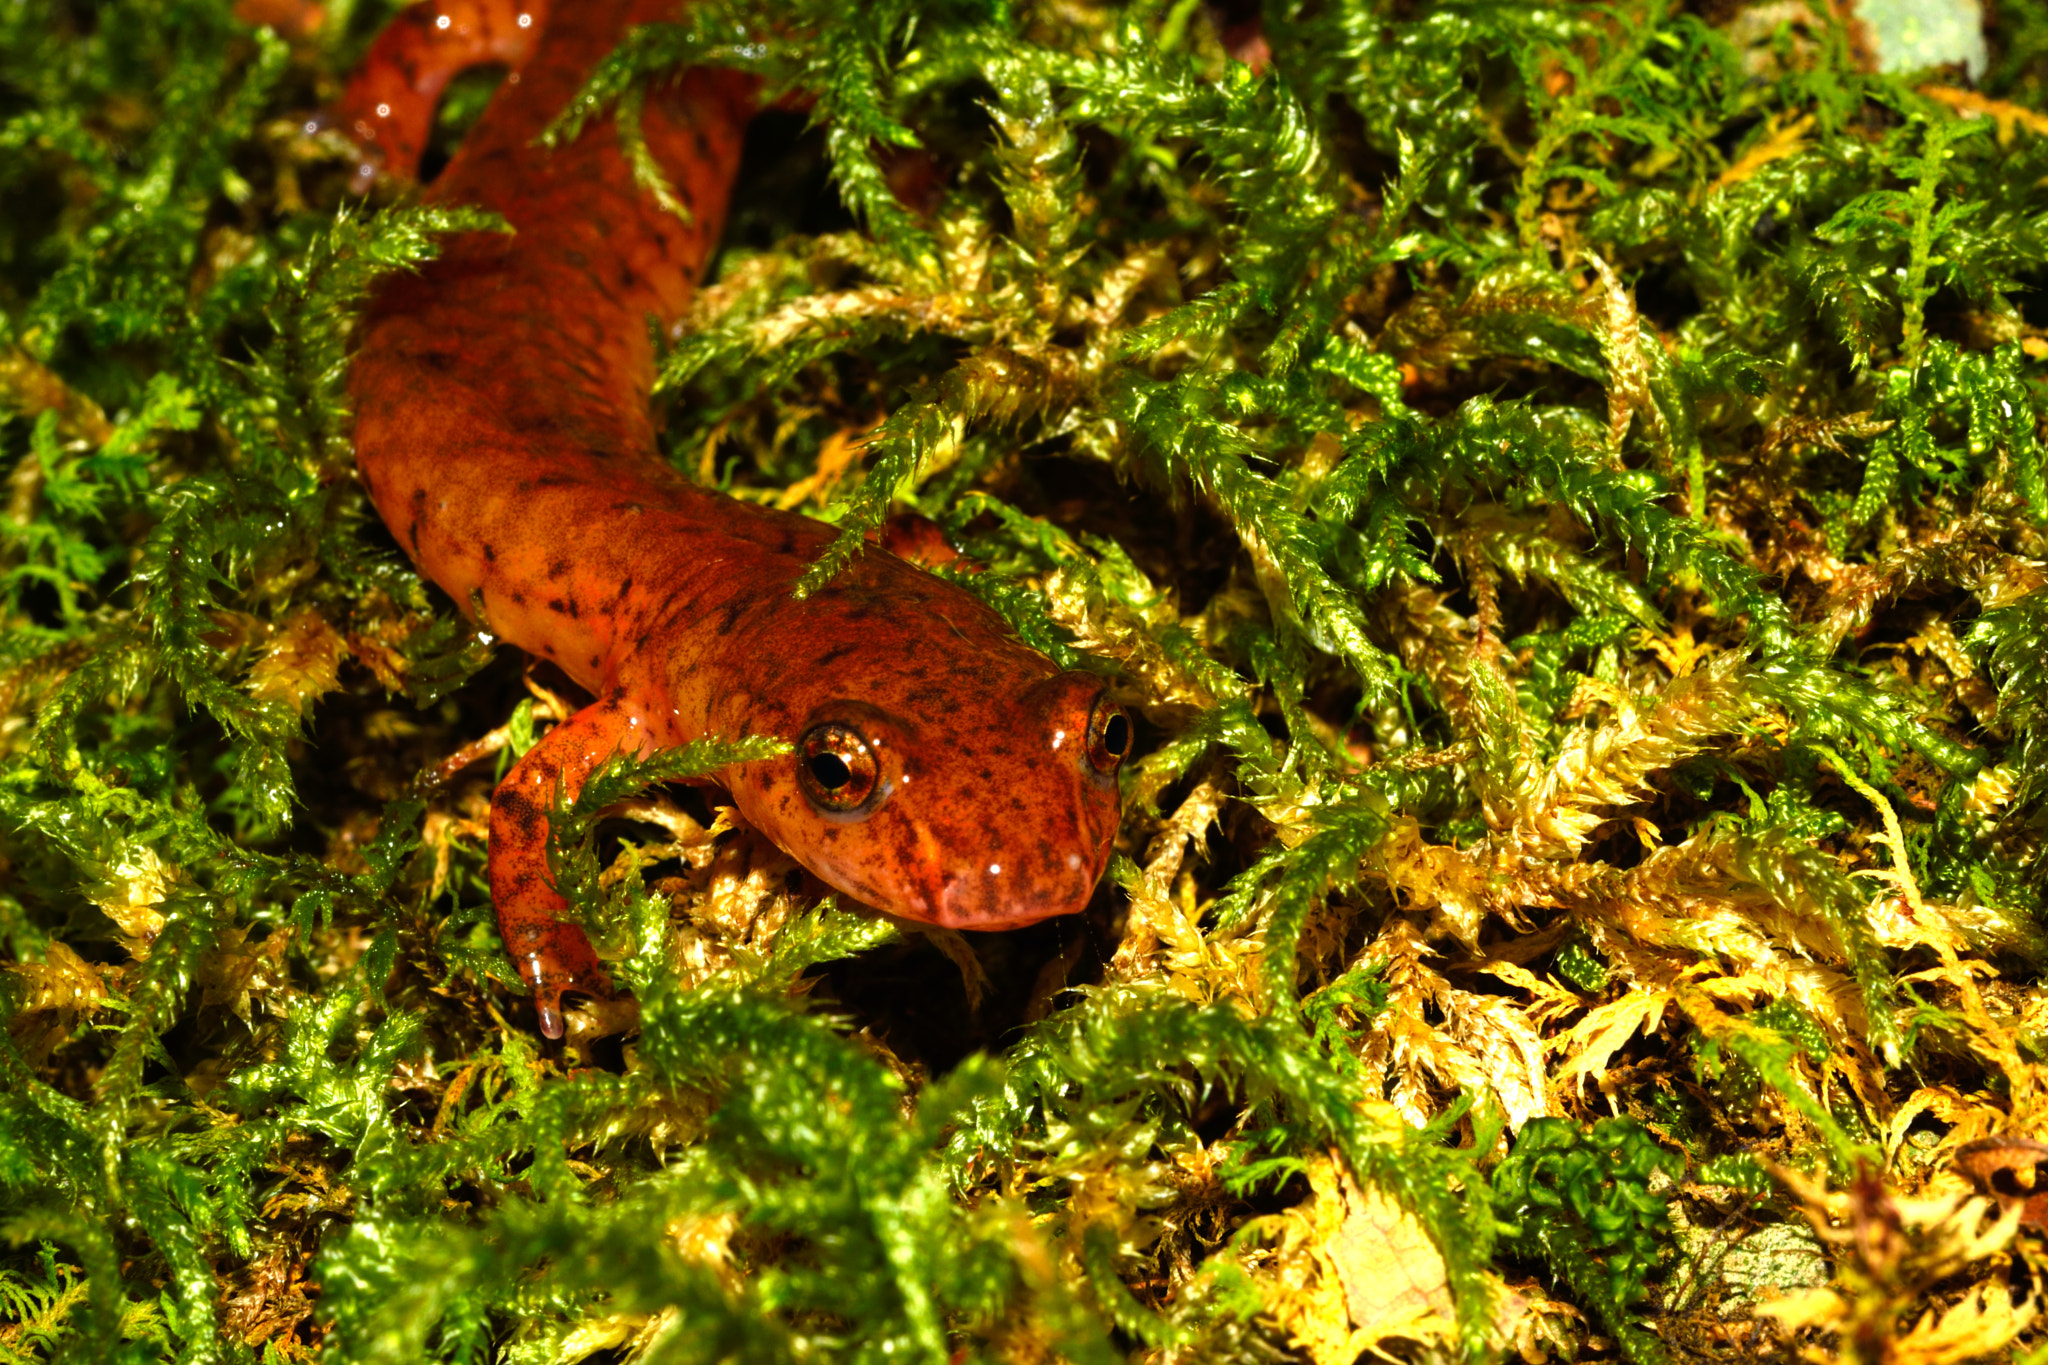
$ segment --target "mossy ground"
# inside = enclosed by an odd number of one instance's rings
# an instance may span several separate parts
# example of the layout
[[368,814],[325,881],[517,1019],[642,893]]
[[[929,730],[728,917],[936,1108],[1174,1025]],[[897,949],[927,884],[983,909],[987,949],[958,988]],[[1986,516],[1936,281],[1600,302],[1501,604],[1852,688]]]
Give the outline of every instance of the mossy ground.
[[[239,23],[224,0],[0,1],[0,952],[0,1359],[1350,1361],[1371,1347],[1393,1358],[2040,1360],[2045,1253],[2027,1201],[2047,1137],[2048,507],[2039,424],[2048,356],[2048,4],[2000,0],[1985,73],[1877,73],[1859,33],[1823,4],[1035,4],[888,4],[711,5],[637,39],[594,84],[623,105],[680,60],[747,64],[816,110],[763,118],[726,253],[663,371],[666,448],[707,482],[865,527],[905,503],[949,527],[989,572],[963,577],[1050,653],[1105,673],[1142,723],[1112,879],[1083,917],[974,941],[920,934],[817,899],[785,860],[668,778],[707,755],[623,773],[558,823],[560,877],[639,1006],[589,1009],[565,1048],[539,1042],[487,911],[481,818],[493,771],[577,701],[560,679],[486,647],[409,568],[354,484],[341,399],[351,305],[462,219],[350,196],[348,151],[306,129],[389,8],[333,2],[311,36]],[[449,145],[489,89],[471,81],[446,106]],[[435,786],[417,776],[480,740],[484,757]]]

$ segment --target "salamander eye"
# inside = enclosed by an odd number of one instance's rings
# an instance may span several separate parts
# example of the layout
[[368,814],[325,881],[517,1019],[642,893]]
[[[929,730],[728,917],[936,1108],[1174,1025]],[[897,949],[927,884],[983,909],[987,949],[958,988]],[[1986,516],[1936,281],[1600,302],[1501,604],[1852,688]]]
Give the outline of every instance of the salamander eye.
[[807,797],[822,813],[843,815],[857,811],[870,802],[880,785],[880,766],[868,742],[855,729],[834,721],[813,726],[800,741],[799,783]]
[[1090,715],[1088,725],[1088,759],[1094,770],[1105,775],[1114,773],[1130,752],[1134,737],[1131,722],[1122,710],[1105,696],[1097,699]]

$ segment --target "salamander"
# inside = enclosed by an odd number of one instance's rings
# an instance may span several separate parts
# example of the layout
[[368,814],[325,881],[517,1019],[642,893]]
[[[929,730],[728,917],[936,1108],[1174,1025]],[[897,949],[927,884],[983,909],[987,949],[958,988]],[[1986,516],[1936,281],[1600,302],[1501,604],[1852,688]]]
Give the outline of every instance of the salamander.
[[731,766],[714,775],[746,821],[847,898],[901,918],[960,929],[1007,929],[1082,910],[1105,866],[1119,818],[1118,771],[1134,740],[1131,723],[1092,673],[1060,669],[972,594],[878,547],[802,601],[792,589],[836,532],[811,518],[743,503],[692,483],[659,455],[649,403],[656,359],[650,324],[676,320],[715,249],[756,95],[753,81],[733,72],[692,69],[645,100],[644,137],[689,211],[687,223],[637,187],[609,116],[550,152],[534,139],[631,25],[669,17],[673,3],[609,0],[502,11],[467,0],[428,0],[380,39],[342,107],[358,135],[378,141],[388,169],[407,170],[447,67],[494,59],[517,67],[424,198],[497,212],[515,231],[451,235],[438,258],[379,287],[363,315],[349,379],[359,479],[390,531],[423,572],[489,633],[557,666],[594,698],[517,761],[494,792],[489,819],[488,879],[500,932],[550,1038],[562,1037],[561,993],[610,994],[609,977],[551,881],[545,855],[550,808],[614,753],[642,755],[704,737],[781,736],[795,745],[787,756]]

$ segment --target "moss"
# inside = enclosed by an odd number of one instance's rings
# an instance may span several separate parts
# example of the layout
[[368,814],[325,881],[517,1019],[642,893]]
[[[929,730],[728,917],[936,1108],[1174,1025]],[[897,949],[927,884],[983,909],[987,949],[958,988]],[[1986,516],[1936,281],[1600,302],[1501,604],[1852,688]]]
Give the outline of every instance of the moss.
[[[1944,1331],[1989,1354],[2022,1339],[2042,1264],[2036,1233],[1979,1237],[1941,1193],[1962,1143],[2040,1133],[2048,750],[2048,491],[2039,429],[2047,340],[2029,298],[2048,266],[2048,10],[2001,4],[1983,85],[1875,71],[1826,7],[1270,4],[1251,21],[1177,4],[704,5],[634,36],[591,81],[630,121],[647,83],[694,59],[741,65],[813,100],[810,132],[766,119],[753,175],[830,191],[754,204],[663,365],[667,453],[736,496],[806,507],[845,531],[809,581],[825,583],[895,507],[938,519],[987,570],[958,576],[1050,654],[1103,671],[1142,721],[1113,872],[1086,917],[994,939],[923,936],[813,895],[719,807],[650,785],[717,767],[721,748],[620,768],[557,819],[554,870],[638,1006],[592,1006],[566,1049],[537,1041],[489,924],[480,805],[498,768],[574,701],[471,633],[385,536],[352,477],[341,392],[352,307],[476,216],[352,198],[347,150],[305,128],[389,8],[333,4],[316,33],[288,41],[212,0],[118,0],[91,10],[0,2],[0,802],[0,1358],[1212,1360],[1707,1355],[1751,1329],[1854,1360],[1916,1359]],[[1830,1284],[1759,1309],[1671,1231],[1819,1227]],[[928,203],[898,202],[908,157],[927,159]]]

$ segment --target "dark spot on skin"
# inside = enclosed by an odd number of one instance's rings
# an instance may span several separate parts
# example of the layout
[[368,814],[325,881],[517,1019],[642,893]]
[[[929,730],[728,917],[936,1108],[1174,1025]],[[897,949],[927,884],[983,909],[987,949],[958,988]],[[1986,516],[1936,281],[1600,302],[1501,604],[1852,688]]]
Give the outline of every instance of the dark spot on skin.
[[640,275],[628,264],[622,262],[620,272],[620,282],[622,289],[630,291],[639,288],[642,282]]
[[592,655],[589,660],[589,667],[592,671],[596,671],[600,667],[601,661],[601,656],[597,655]]
[[437,373],[447,373],[454,369],[457,363],[455,357],[443,351],[426,351],[418,354],[415,358],[418,364]]
[[832,665],[845,656],[857,652],[860,647],[857,643],[847,643],[835,647],[819,657],[813,662],[817,668],[822,668]]
[[494,817],[500,815],[522,835],[530,838],[536,834],[543,819],[540,809],[522,795],[507,792],[501,787],[494,801]]
[[559,418],[554,414],[536,410],[521,409],[510,415],[512,425],[523,435],[538,438],[557,434],[563,429]]
[[550,609],[556,612],[567,616],[572,619],[580,618],[580,609],[573,598],[556,598],[550,600],[549,604]]
[[495,562],[496,556],[494,547],[486,542],[482,547],[483,554],[487,562]]
[[511,594],[512,602],[517,605],[523,605],[526,600],[525,596],[522,590],[514,589]]
[[551,472],[540,476],[531,482],[531,487],[535,489],[555,488],[575,485],[580,481],[573,475],[560,472]]
[[408,536],[414,555],[417,556],[420,552],[420,520],[415,518],[409,528]]
[[569,575],[572,566],[567,559],[557,559],[550,564],[547,570],[547,577],[551,579],[559,579]]
[[787,556],[796,552],[796,536],[793,528],[785,527],[782,532],[781,538],[777,550],[778,554]]
[[579,270],[587,270],[589,263],[589,259],[587,255],[579,251],[573,250],[564,250],[562,254],[562,260],[570,266]]
[[410,499],[412,506],[416,509],[424,509],[427,497],[427,491],[422,487],[418,487],[413,492]]
[[737,621],[745,605],[738,599],[731,599],[721,609],[721,618],[717,633],[721,635],[730,634],[735,627]]
[[593,276],[591,282],[594,288],[602,295],[604,299],[615,307],[624,307],[626,294],[622,288],[602,276]]

